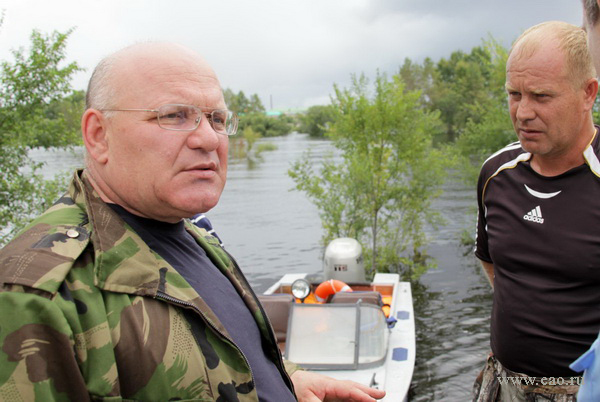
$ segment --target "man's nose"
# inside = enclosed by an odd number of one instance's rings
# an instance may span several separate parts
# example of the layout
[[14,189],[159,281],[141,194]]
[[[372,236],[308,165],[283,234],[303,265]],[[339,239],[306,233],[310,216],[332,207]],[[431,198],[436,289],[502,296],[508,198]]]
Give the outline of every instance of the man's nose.
[[536,115],[535,110],[530,100],[525,97],[523,97],[516,106],[516,118],[520,121],[525,121],[534,119]]
[[187,142],[190,148],[200,148],[208,151],[212,151],[217,149],[221,141],[225,139],[226,136],[218,133],[213,129],[207,117],[203,116],[198,127],[189,134]]

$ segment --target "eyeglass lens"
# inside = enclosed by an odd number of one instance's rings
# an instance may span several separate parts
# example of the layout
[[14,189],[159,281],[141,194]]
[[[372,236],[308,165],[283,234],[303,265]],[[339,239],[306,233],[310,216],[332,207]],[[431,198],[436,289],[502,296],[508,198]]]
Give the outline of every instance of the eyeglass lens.
[[[169,104],[158,107],[158,122],[161,127],[172,130],[192,130],[197,128],[201,120],[203,114],[201,110],[191,105],[182,105]],[[218,133],[233,135],[237,127],[233,112],[226,110],[214,110],[207,115],[211,127]]]

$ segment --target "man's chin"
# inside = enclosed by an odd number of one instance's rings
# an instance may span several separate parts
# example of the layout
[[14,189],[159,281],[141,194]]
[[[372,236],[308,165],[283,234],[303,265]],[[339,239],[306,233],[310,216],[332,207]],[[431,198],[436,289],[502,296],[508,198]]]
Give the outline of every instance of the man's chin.
[[175,189],[172,186],[173,191],[164,198],[165,203],[180,211],[188,217],[195,215],[195,214],[207,212],[216,206],[220,198],[222,192],[222,188],[214,188],[217,186],[192,186],[185,189],[181,188]]
[[527,152],[533,154],[539,154],[541,150],[541,145],[539,142],[533,141],[529,141],[522,138],[519,139],[522,148]]
[[184,217],[190,217],[199,213],[204,213],[209,211],[216,206],[218,202],[218,198],[214,199],[208,199],[204,198],[204,199],[196,201],[195,202],[191,200],[186,200],[187,202],[182,203],[179,209],[183,211],[187,215]]

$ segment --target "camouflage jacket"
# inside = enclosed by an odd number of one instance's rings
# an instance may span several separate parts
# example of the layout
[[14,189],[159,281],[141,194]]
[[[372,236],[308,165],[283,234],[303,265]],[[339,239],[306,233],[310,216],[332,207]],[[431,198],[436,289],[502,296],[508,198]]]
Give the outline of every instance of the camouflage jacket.
[[[258,399],[248,362],[215,315],[187,282],[163,259],[155,253],[100,199],[80,170],[75,175],[67,194],[26,228],[0,252],[0,400],[14,401],[89,400],[137,400],[154,401],[181,400],[254,401]],[[232,283],[254,315],[271,358],[282,373],[287,384],[293,390],[289,377],[298,367],[288,362],[284,363],[276,345],[273,331],[260,304],[237,265],[208,233],[186,221],[186,227],[216,265]]]

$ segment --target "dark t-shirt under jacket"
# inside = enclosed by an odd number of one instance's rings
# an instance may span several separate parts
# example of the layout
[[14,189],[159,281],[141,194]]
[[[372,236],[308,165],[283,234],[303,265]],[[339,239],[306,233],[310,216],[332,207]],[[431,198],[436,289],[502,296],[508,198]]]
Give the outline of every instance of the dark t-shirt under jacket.
[[202,248],[186,230],[183,221],[173,224],[143,218],[132,214],[116,204],[109,204],[111,208],[121,216],[153,251],[162,257],[182,275],[213,311],[246,357],[250,365],[260,401],[296,401],[288,388],[275,365],[265,354],[258,326],[251,313],[231,283],[210,260]]

